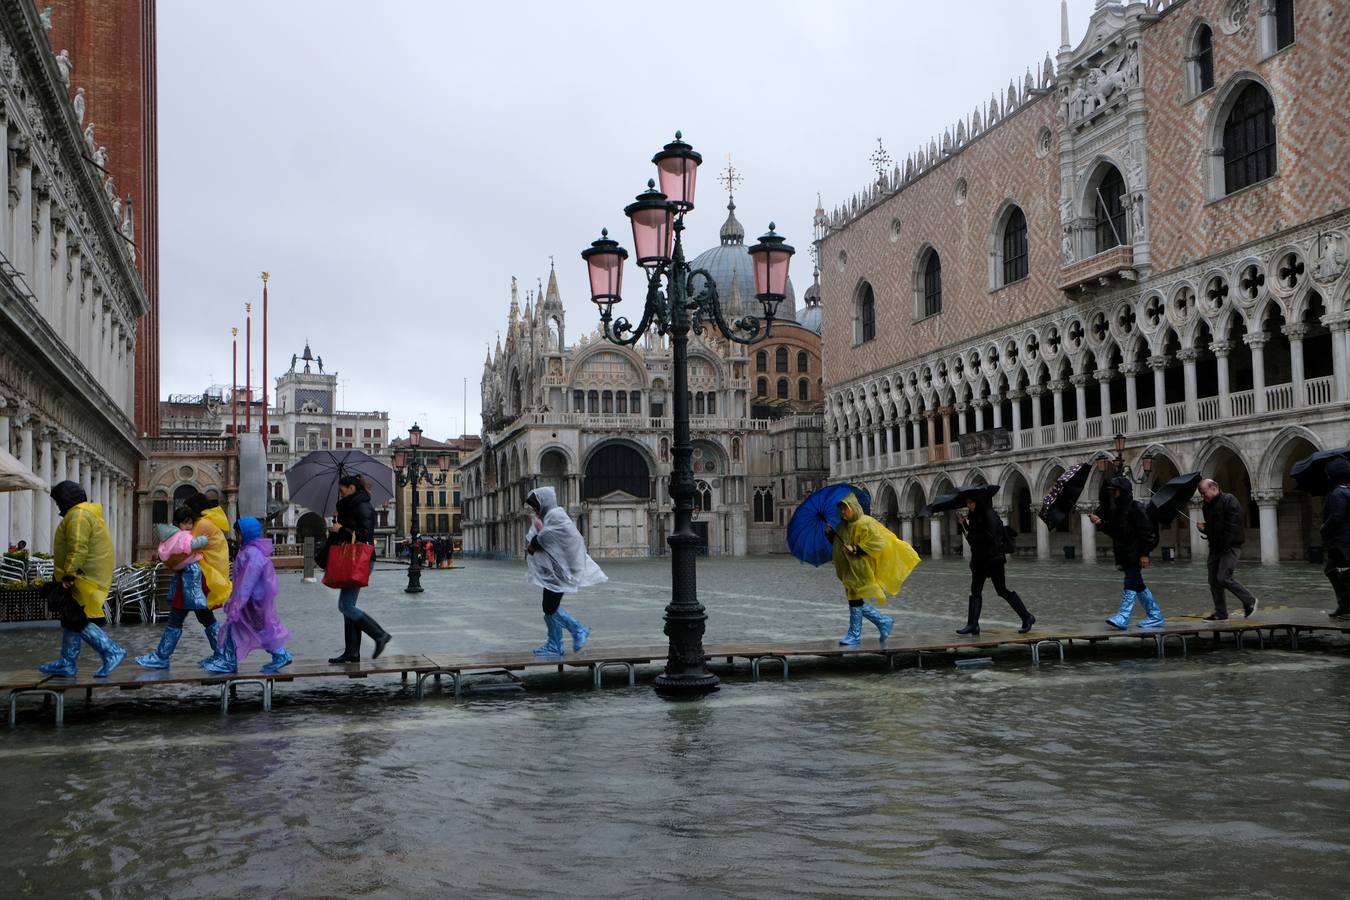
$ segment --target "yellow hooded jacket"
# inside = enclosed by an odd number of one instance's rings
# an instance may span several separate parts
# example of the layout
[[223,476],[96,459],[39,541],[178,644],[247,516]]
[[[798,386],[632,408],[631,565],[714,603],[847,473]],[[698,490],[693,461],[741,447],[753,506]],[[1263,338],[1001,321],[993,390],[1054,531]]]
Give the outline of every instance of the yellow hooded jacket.
[[101,504],[82,502],[70,508],[63,517],[55,532],[53,554],[55,580],[60,581],[67,575],[74,576],[73,594],[88,617],[97,619],[105,616],[104,606],[112,585],[114,551],[111,536],[103,519]]
[[[833,562],[837,576],[843,585],[848,599],[873,599],[884,605],[887,595],[898,595],[904,581],[921,560],[912,546],[896,536],[877,520],[865,514],[855,495],[850,493],[843,502],[851,509],[853,521],[844,521],[835,529],[836,535],[833,545]],[[854,555],[844,549],[849,543],[861,549],[861,555]]]
[[213,609],[221,607],[232,593],[228,547],[225,535],[230,528],[230,524],[223,510],[218,505],[203,511],[201,516],[194,525],[192,533],[194,537],[207,536],[208,541],[201,563],[208,608]]

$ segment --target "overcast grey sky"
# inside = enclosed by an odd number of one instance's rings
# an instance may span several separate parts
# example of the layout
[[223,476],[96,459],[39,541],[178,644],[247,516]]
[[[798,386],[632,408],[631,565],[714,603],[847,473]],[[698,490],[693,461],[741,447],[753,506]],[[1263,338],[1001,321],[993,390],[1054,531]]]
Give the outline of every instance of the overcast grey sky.
[[[632,236],[621,210],[653,174],[650,157],[678,128],[703,156],[698,209],[690,216],[689,255],[715,244],[726,201],[714,176],[729,154],[745,179],[737,193],[737,214],[752,239],[772,220],[799,252],[792,269],[799,293],[810,279],[811,218],[819,191],[827,208],[868,183],[876,138],[899,160],[1058,49],[1058,0],[947,0],[943,3],[786,0],[777,3],[689,2],[286,2],[163,0],[158,4],[162,391],[195,392],[230,379],[230,326],[243,327],[243,303],[261,299],[260,270],[271,271],[271,374],[280,374],[306,341],[341,378],[346,409],[389,409],[392,429],[402,430],[416,418],[435,438],[479,429],[479,385],[485,351],[506,323],[511,275],[526,288],[545,278],[555,255],[571,340],[596,324],[579,253],[605,225],[628,246]],[[1073,42],[1081,38],[1094,0],[1070,0]],[[254,382],[260,377],[260,321],[255,319]],[[464,379],[468,379],[468,427],[460,404]]]

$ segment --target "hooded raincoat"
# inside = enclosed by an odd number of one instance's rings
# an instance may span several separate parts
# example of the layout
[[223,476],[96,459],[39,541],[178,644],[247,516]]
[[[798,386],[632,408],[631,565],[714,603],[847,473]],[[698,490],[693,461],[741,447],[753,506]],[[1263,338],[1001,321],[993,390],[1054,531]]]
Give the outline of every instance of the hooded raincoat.
[[217,505],[202,510],[192,532],[194,537],[206,537],[208,541],[201,564],[209,609],[216,609],[223,605],[231,594],[230,565],[228,545],[226,537],[230,524],[223,510]]
[[54,488],[52,494],[63,516],[55,532],[53,551],[55,580],[59,582],[67,575],[74,576],[73,595],[90,619],[104,618],[104,605],[111,589],[113,568],[113,547],[111,537],[103,518],[101,504],[87,502],[85,492],[75,482],[63,482]]
[[256,518],[243,517],[237,522],[243,545],[235,561],[235,575],[230,598],[225,607],[226,627],[234,643],[237,659],[241,661],[256,647],[272,652],[282,649],[291,635],[281,622],[276,611],[275,601],[279,590],[278,581],[271,559],[274,542],[262,536],[261,524]]
[[583,538],[565,511],[558,506],[554,487],[541,487],[531,492],[539,507],[539,518],[526,533],[526,545],[537,539],[539,548],[535,553],[527,555],[527,581],[543,589],[559,593],[572,593],[583,587],[605,582],[609,579],[587,552]]
[[[1133,498],[1133,485],[1129,478],[1118,476],[1112,478],[1103,485],[1100,499],[1101,509],[1099,516],[1102,521],[1100,529],[1112,538],[1115,564],[1124,569],[1138,566],[1140,558],[1151,554],[1153,530],[1145,504]],[[1113,503],[1107,493],[1110,488],[1119,490],[1119,496]]]
[[[887,595],[899,594],[904,581],[921,560],[912,546],[896,536],[876,519],[864,513],[856,497],[850,493],[842,502],[850,508],[853,518],[836,526],[833,544],[833,565],[849,600],[873,599],[884,605]],[[846,550],[846,545],[856,545],[862,553],[856,555]]]

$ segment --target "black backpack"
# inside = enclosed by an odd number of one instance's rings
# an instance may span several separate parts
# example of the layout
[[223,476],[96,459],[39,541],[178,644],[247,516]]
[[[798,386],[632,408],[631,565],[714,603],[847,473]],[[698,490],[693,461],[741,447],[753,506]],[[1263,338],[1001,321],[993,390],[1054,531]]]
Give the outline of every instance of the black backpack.
[[1144,504],[1140,501],[1134,501],[1138,505],[1144,507],[1144,518],[1148,528],[1143,537],[1143,542],[1149,552],[1157,547],[1161,538],[1159,525],[1154,507]]
[[1002,555],[1012,555],[1016,548],[1016,544],[1015,540],[1019,533],[1007,524],[1003,524],[1000,528],[997,541],[996,552]]

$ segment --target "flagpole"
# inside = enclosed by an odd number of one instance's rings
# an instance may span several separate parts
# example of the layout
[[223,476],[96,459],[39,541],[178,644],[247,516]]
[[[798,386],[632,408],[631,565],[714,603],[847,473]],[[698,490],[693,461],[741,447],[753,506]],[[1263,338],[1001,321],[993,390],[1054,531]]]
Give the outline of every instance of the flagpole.
[[263,284],[263,300],[262,373],[263,389],[262,422],[263,445],[265,450],[269,446],[268,425],[269,388],[268,377],[268,292],[267,285],[269,278],[269,273],[263,270],[261,277]]
[[238,327],[231,327],[232,341],[232,379],[231,402],[232,409],[231,428],[231,434],[233,439],[237,440],[238,431],[237,422],[238,409],[237,404],[237,343]]
[[245,431],[251,431],[251,311],[252,303],[246,303],[246,399],[245,416],[246,422]]

